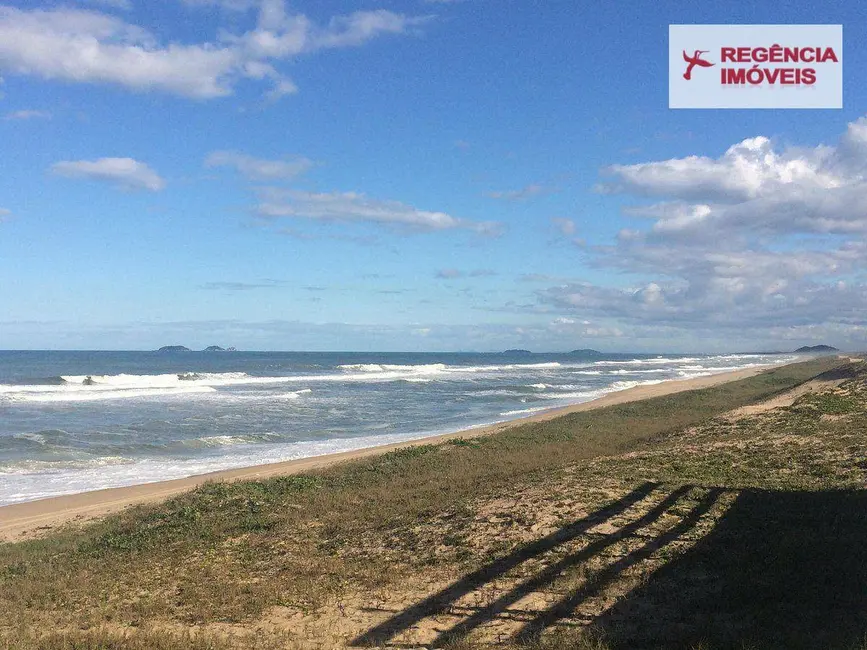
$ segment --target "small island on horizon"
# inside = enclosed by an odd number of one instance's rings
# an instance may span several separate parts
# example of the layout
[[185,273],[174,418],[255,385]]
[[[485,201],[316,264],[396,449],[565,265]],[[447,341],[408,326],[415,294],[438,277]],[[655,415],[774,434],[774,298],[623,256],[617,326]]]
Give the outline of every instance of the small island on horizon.
[[594,349],[576,349],[569,352],[568,354],[572,355],[593,356],[603,356],[603,353]]
[[[191,348],[181,345],[171,345],[160,347],[156,352],[192,352]],[[204,349],[203,352],[233,352],[237,351],[235,347],[224,348],[216,345],[211,345]]]
[[[591,356],[604,356],[605,353],[592,349],[577,349],[561,354]],[[532,355],[537,353],[524,349],[509,349],[501,352],[500,354],[507,355]],[[557,353],[542,353],[545,354],[559,354]]]

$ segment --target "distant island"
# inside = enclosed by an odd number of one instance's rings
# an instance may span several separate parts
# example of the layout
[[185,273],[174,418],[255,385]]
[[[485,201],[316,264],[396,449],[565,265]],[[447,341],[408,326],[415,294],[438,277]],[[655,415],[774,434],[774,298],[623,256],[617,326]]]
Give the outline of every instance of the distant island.
[[603,353],[593,349],[577,349],[567,353],[571,355],[592,356],[603,356]]
[[[604,353],[598,351],[593,349],[576,349],[566,353],[569,355],[578,355],[588,357],[597,357],[604,356]],[[536,354],[531,351],[524,349],[509,349],[499,353],[503,355],[524,356]]]
[[794,353],[809,353],[826,352],[831,353],[840,351],[836,348],[831,346],[825,345],[817,345],[815,346],[804,346],[797,349]]
[[[603,353],[593,349],[575,349],[565,354],[588,357],[600,357],[605,355]],[[521,356],[526,356],[536,354],[531,351],[524,349],[509,349],[499,353],[504,355]]]
[[[191,352],[192,350],[186,346],[178,345],[172,345],[168,346],[163,346],[156,351],[160,352]],[[235,352],[237,348],[233,347],[224,348],[215,344],[204,349],[203,352]]]

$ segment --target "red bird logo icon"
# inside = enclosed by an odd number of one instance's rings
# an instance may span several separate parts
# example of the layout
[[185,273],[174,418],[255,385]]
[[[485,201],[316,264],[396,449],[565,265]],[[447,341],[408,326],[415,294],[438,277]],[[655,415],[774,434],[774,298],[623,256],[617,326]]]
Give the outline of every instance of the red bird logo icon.
[[683,75],[684,79],[689,80],[691,79],[691,75],[693,68],[697,65],[703,67],[713,67],[715,64],[701,58],[701,55],[709,51],[696,50],[693,56],[691,57],[683,50],[683,58],[688,64],[686,71]]

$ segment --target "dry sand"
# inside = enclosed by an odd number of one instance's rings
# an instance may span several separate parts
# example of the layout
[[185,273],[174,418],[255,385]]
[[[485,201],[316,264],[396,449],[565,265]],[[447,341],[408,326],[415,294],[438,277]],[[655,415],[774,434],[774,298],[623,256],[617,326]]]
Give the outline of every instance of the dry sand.
[[38,535],[62,524],[74,521],[78,522],[103,516],[131,505],[159,501],[191,489],[205,482],[258,479],[301,472],[341,462],[383,453],[397,449],[419,444],[435,443],[457,438],[487,435],[524,423],[548,420],[570,413],[588,410],[690,390],[704,388],[756,375],[769,367],[758,367],[685,380],[671,380],[657,384],[645,385],[611,393],[592,401],[547,411],[528,417],[488,426],[465,430],[458,432],[369,448],[257,466],[215,472],[178,479],[48,498],[0,507],[0,541],[15,541]]

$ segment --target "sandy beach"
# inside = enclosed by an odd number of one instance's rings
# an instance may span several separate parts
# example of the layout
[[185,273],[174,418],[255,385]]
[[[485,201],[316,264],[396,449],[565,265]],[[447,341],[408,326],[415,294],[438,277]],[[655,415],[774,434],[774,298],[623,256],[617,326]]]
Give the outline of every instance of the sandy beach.
[[[390,446],[19,505],[3,509],[6,538],[38,538],[32,543],[0,543],[1,647],[29,650],[66,647],[186,650],[316,650],[352,647],[568,648],[697,647],[709,639],[721,647],[781,647],[799,647],[856,648],[864,639],[863,587],[867,580],[864,544],[867,471],[867,367],[840,355],[774,367],[649,385],[530,418],[424,440],[457,439],[448,444]],[[147,500],[101,520],[87,518]],[[269,481],[239,480],[283,474]]]
[[591,401],[546,411],[527,417],[487,426],[398,443],[251,467],[214,472],[173,480],[100,490],[31,501],[0,507],[0,541],[13,541],[28,538],[50,530],[65,523],[96,518],[118,511],[130,505],[159,501],[191,489],[205,482],[259,479],[301,472],[414,445],[441,442],[456,438],[486,435],[528,422],[538,422],[573,413],[690,390],[705,388],[749,377],[767,370],[768,366],[752,368],[685,380],[669,380],[657,384],[645,385],[611,393]]

